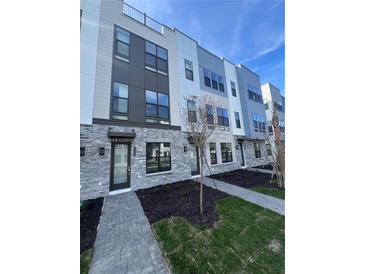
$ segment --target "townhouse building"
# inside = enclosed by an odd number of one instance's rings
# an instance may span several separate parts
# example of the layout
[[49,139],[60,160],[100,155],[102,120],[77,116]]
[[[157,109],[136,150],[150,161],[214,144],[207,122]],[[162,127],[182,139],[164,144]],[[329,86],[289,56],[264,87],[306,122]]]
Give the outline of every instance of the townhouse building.
[[201,47],[196,41],[180,31],[166,26],[119,0],[102,0],[86,1],[82,0],[80,14],[81,23],[80,28],[80,191],[82,200],[104,196],[123,191],[134,190],[193,178],[200,174],[199,154],[196,148],[189,140],[186,128],[182,120],[181,109],[187,108],[194,113],[194,98],[207,95],[214,103],[213,120],[218,126],[217,133],[213,135],[205,153],[209,170],[204,170],[204,174],[223,172],[240,168],[261,165],[269,162],[264,145],[268,135],[264,105],[262,99],[260,80],[257,75],[242,65],[237,66]]

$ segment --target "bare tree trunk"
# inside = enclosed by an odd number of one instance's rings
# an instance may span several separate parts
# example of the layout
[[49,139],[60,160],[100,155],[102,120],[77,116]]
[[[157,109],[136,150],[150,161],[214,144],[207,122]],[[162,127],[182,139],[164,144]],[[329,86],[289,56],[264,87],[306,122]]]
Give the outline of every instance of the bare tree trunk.
[[200,214],[202,218],[203,216],[203,182],[204,178],[203,169],[203,157],[202,148],[199,148],[199,150],[200,156],[199,154],[200,162],[200,184],[201,182],[200,189]]

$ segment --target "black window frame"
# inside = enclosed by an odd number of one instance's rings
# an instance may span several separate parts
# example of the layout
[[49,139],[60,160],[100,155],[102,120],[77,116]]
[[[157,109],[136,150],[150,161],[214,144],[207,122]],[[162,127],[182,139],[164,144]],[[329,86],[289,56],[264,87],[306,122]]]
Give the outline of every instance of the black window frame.
[[223,93],[225,92],[224,81],[224,77],[218,74],[217,73],[218,77],[218,87],[219,91],[223,92]]
[[[145,68],[149,69],[150,70],[156,71],[156,72],[168,75],[168,50],[150,41],[146,40],[145,41]],[[147,44],[149,43],[156,47],[154,48],[156,49],[154,53],[150,52],[147,51]],[[152,57],[154,60],[154,65],[152,64],[147,63],[147,56]],[[166,53],[166,60],[164,57],[160,56],[159,55],[159,50],[165,51]],[[166,63],[166,70],[162,69],[159,65],[161,63]]]
[[[218,125],[220,126],[229,127],[229,121],[228,114],[228,110],[223,108],[217,107],[217,111]],[[223,115],[220,115],[220,111],[221,113]],[[226,117],[225,115],[226,113]]]
[[268,156],[272,156],[271,144],[270,146],[270,144],[266,144],[266,148],[267,154]]
[[232,96],[237,97],[236,87],[235,86],[235,82],[231,81],[230,80],[231,88]]
[[207,120],[207,124],[210,125],[214,125],[214,119],[213,106],[208,104],[206,104]]
[[220,143],[221,149],[221,150],[222,163],[228,163],[233,162],[233,158],[232,145],[231,143]]
[[241,128],[240,119],[239,112],[234,112],[235,120],[236,124],[236,128]]
[[[212,88],[216,90],[218,90],[218,76],[215,72],[211,71],[211,72]],[[213,76],[215,76],[216,80],[215,81]]]
[[203,68],[204,83],[205,85],[206,86],[211,88],[212,87],[211,82],[211,73],[209,69],[205,68]]
[[[122,60],[128,60],[129,62],[130,54],[130,32],[116,25],[115,24],[114,33],[114,56],[122,58]],[[128,46],[128,55],[125,55],[119,52],[118,49],[118,42],[119,42],[127,46]],[[127,43],[124,41],[118,39],[118,34],[117,36],[118,30],[128,33],[128,43]]]
[[259,92],[256,87],[255,87],[250,84],[248,84],[247,87],[248,95],[249,99],[254,101],[255,102],[262,104],[263,104],[263,99],[261,94],[259,94]]
[[[197,116],[196,101],[192,100],[193,99],[188,99],[187,101],[188,117],[188,122],[192,122],[193,123],[197,122]],[[190,108],[189,103],[189,102],[193,102],[194,104],[194,108]]]
[[[113,81],[112,88],[112,93],[111,112],[111,119],[113,120],[117,120],[128,121],[129,117],[128,115],[129,113],[129,85],[127,84],[116,81]],[[122,112],[114,111],[114,99],[116,98],[128,101],[127,102],[127,112]],[[118,84],[123,85],[127,87],[127,92],[128,98],[116,96],[114,94],[115,84]],[[117,118],[118,117],[120,118]]]
[[[217,156],[216,143],[209,143],[209,147],[210,157],[211,165],[214,165],[218,163],[217,158]],[[212,152],[212,146],[214,146],[214,152]],[[211,156],[214,155],[214,157]],[[214,158],[214,162],[213,160]]]
[[[190,61],[186,59],[185,60],[185,78],[189,80],[194,81],[193,68],[193,63]],[[187,63],[189,66],[189,64],[191,65],[191,69],[187,68]],[[189,77],[190,75],[191,77],[191,78]]]
[[[145,92],[145,119],[146,123],[170,125],[170,98],[168,93],[160,92],[155,91],[146,89]],[[147,102],[147,91],[150,92],[156,93],[157,102],[155,103]],[[150,116],[147,115],[147,105],[155,106],[156,110],[156,117]],[[159,103],[159,94],[162,94],[168,97],[168,105],[163,105]],[[164,118],[160,117],[160,108],[167,108],[168,118]]]
[[[146,142],[146,174],[150,174],[162,172],[167,172],[172,170],[171,161],[171,143],[169,142]],[[169,150],[169,156],[168,154],[169,160],[169,169],[161,169],[161,157],[160,153],[161,149],[161,144],[163,144],[165,148],[166,146],[167,148],[166,144],[168,144]],[[157,170],[155,171],[148,171],[148,159],[152,159],[150,158],[157,158]],[[152,146],[152,149],[156,147],[157,147],[157,155],[154,157],[148,157],[149,153],[148,152],[149,146]],[[168,156],[163,156],[166,157]]]
[[261,151],[261,149],[259,143],[256,143],[255,141],[254,146],[255,158],[262,158]]

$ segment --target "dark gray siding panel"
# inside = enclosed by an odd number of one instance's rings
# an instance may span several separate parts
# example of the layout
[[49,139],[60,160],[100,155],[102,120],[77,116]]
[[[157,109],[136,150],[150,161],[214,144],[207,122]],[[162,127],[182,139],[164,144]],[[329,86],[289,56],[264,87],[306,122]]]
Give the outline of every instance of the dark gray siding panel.
[[127,63],[123,61],[118,60],[114,58],[113,60],[113,64],[112,77],[113,81],[119,82],[122,83],[127,84],[129,83],[130,65]]
[[143,68],[144,70],[145,64],[145,40],[131,33],[130,38],[130,59],[132,62],[131,64],[142,69]]
[[145,88],[151,90],[156,91],[158,90],[157,81],[157,73],[149,71],[150,70],[145,70]]
[[157,74],[158,91],[164,92],[165,93],[169,93],[169,86],[168,77],[160,74]]
[[144,88],[133,86],[129,86],[129,110],[128,121],[132,122],[143,123],[145,122],[145,92]]
[[137,87],[144,88],[145,84],[145,74],[144,72],[145,70],[146,69],[137,67],[138,66],[131,65],[130,68],[130,80],[129,84]]

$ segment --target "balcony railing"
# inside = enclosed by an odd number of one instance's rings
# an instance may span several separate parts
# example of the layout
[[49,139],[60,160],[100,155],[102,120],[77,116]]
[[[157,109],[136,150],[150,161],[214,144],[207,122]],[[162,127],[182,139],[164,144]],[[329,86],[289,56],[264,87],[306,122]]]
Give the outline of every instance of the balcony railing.
[[163,34],[163,25],[148,16],[144,13],[141,12],[129,5],[123,2],[122,1],[122,6],[123,6],[122,10],[124,14],[133,19],[143,24],[149,28],[161,34]]

